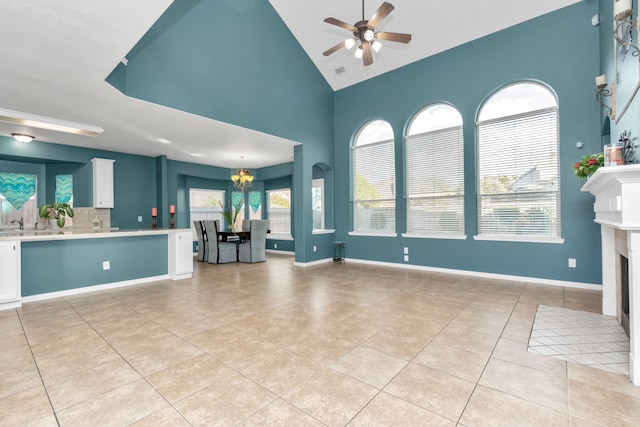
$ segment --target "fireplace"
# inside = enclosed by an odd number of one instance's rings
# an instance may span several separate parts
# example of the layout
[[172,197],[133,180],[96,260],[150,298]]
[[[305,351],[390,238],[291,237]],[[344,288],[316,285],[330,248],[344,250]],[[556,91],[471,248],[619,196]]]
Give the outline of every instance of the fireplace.
[[620,294],[621,298],[619,311],[620,315],[619,321],[623,327],[627,335],[630,336],[629,311],[629,277],[628,258],[620,254],[620,267],[619,274]]
[[640,386],[640,165],[626,165],[622,166],[601,167],[580,190],[592,193],[595,197],[594,209],[595,213],[595,222],[601,225],[602,245],[602,308],[603,314],[616,317],[625,328],[630,338],[629,366],[631,380],[635,385]]

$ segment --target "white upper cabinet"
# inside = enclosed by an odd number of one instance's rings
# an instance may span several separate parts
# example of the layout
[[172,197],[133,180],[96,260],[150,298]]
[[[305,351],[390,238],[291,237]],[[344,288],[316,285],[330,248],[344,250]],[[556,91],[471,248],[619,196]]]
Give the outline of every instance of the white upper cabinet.
[[97,158],[92,159],[93,167],[93,208],[114,208],[114,203],[113,166],[114,160]]

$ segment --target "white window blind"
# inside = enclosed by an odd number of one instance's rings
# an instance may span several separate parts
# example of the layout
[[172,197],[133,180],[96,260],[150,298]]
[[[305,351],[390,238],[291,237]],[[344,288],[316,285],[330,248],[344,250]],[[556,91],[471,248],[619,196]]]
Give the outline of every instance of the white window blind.
[[223,222],[222,209],[220,205],[223,201],[225,196],[225,192],[220,190],[198,189],[192,187],[189,191],[190,219],[190,226],[195,240],[197,240],[197,235],[194,226],[193,221],[204,220],[218,220],[221,225]]
[[[363,128],[356,139],[353,151],[353,180],[352,195],[354,222],[354,231],[369,233],[384,232],[395,232],[395,163],[393,134],[390,125],[383,121],[375,121]],[[375,127],[379,128],[379,132],[370,132]]]
[[560,208],[558,110],[556,106],[504,117],[478,122],[478,234],[489,236],[517,236],[526,240],[540,238],[561,238]]
[[[460,235],[464,233],[464,157],[462,118],[452,106],[438,105],[427,108],[415,118],[414,122],[424,117],[423,123],[413,123],[410,130],[417,127],[423,129],[436,129],[413,135],[408,135],[405,140],[406,147],[405,170],[405,188],[407,200],[407,232],[419,234],[455,234]],[[457,125],[451,126],[451,120]]]
[[278,233],[291,234],[291,189],[280,189],[278,190],[270,190],[266,192],[267,202],[267,211],[269,223],[269,227],[272,233]]

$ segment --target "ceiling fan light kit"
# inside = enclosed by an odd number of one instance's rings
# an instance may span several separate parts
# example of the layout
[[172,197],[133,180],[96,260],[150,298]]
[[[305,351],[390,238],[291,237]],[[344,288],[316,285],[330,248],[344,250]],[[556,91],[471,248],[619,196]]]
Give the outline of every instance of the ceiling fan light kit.
[[368,21],[364,19],[364,0],[362,2],[362,20],[352,25],[331,17],[325,19],[324,22],[334,25],[352,32],[354,37],[339,43],[324,52],[323,55],[328,56],[338,51],[343,47],[350,49],[358,42],[360,43],[354,54],[355,57],[363,60],[364,67],[372,64],[373,60],[371,50],[378,52],[382,46],[379,40],[391,41],[401,43],[409,43],[411,39],[411,34],[388,32],[375,32],[375,27],[395,8],[391,3],[383,2],[382,4]]

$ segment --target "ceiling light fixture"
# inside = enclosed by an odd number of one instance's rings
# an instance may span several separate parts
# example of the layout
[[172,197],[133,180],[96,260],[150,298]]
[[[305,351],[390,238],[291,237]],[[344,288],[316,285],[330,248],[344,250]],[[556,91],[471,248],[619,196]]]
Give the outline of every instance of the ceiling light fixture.
[[369,20],[365,20],[364,0],[362,0],[362,20],[352,25],[340,20],[330,17],[325,19],[324,22],[334,25],[352,32],[353,38],[348,39],[339,43],[327,50],[323,52],[323,56],[328,56],[343,48],[350,49],[356,44],[360,44],[354,55],[358,59],[362,59],[364,67],[373,64],[372,50],[377,53],[383,45],[379,40],[403,43],[409,43],[412,37],[411,34],[388,32],[375,32],[375,28],[395,7],[391,4],[384,1]]
[[243,168],[243,161],[244,155],[240,156],[241,162],[241,167],[236,171],[238,172],[230,177],[233,182],[234,186],[244,192],[248,188],[252,187],[252,182],[254,179],[249,170]]
[[10,135],[17,141],[25,144],[31,142],[36,137],[29,135],[25,134],[13,133]]
[[104,132],[104,128],[80,123],[51,118],[37,115],[0,108],[0,121],[15,124],[66,133],[90,136],[94,137]]

